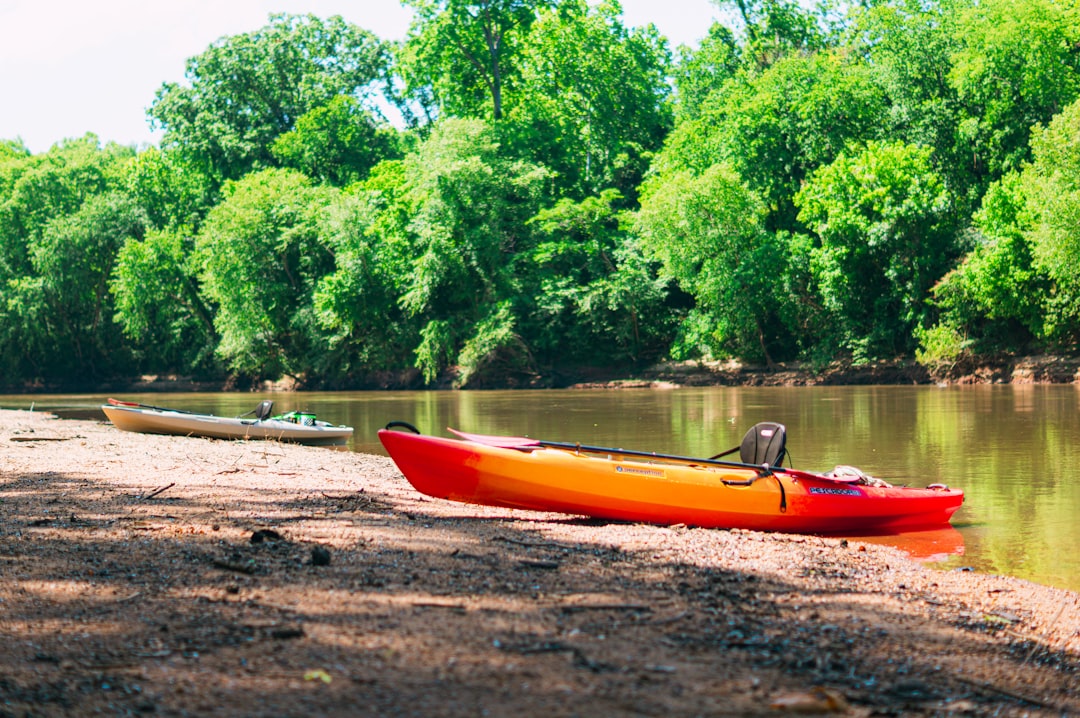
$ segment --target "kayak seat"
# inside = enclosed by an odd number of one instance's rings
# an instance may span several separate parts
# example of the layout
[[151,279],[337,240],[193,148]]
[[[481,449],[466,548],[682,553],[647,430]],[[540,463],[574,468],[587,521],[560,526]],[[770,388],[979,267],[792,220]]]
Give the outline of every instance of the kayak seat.
[[260,402],[254,412],[257,419],[261,421],[270,417],[273,405],[273,400],[265,400]]
[[709,457],[711,461],[739,451],[741,463],[757,465],[781,466],[787,456],[786,445],[786,429],[784,425],[773,422],[763,422],[755,425],[747,432],[739,446]]
[[740,446],[740,456],[743,463],[759,465],[780,466],[786,457],[786,429],[784,425],[772,422],[763,422],[755,425],[746,433]]

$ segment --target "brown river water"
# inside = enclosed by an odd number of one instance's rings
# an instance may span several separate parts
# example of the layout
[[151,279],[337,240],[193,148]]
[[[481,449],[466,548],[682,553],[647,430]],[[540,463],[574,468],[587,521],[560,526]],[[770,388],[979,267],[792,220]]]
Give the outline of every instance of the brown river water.
[[[824,471],[845,464],[897,484],[945,483],[965,490],[966,500],[949,529],[892,537],[851,537],[894,545],[942,570],[968,570],[1009,575],[1080,592],[1080,385],[1002,385],[966,387],[911,386],[700,388],[621,390],[567,390],[456,392],[365,392],[250,394],[123,394],[117,399],[234,417],[253,409],[262,398],[275,400],[275,413],[299,409],[313,412],[322,420],[355,427],[351,450],[385,455],[375,433],[391,420],[408,421],[427,434],[448,435],[447,427],[478,433],[501,434],[694,456],[709,456],[738,445],[745,431],[758,421],[778,421],[788,428],[789,467]],[[105,418],[96,410],[106,397],[85,395],[0,395],[0,408],[55,410],[63,416]]]

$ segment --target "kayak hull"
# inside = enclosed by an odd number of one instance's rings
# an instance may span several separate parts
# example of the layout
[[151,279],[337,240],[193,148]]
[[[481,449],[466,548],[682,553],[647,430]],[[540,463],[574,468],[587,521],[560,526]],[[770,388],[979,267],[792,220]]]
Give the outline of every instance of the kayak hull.
[[333,426],[322,421],[310,426],[276,419],[261,420],[233,418],[140,407],[104,405],[102,409],[110,421],[121,430],[144,433],[175,435],[234,440],[273,440],[311,445],[337,445],[346,443],[353,433],[353,428],[344,426]]
[[777,469],[766,475],[759,469],[668,457],[652,459],[635,455],[555,448],[538,445],[509,448],[481,443],[384,430],[379,432],[380,440],[407,480],[419,491],[430,496],[462,502],[657,524],[807,533],[879,532],[892,533],[945,525],[963,502],[963,491],[946,488],[873,487],[806,472]]

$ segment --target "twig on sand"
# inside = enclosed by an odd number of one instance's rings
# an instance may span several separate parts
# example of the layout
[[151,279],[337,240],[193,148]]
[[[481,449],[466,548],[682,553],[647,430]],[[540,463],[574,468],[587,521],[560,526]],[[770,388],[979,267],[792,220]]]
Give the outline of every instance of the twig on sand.
[[[1061,606],[1053,618],[1048,625],[1046,629],[1048,631],[1054,627],[1066,608],[1066,603],[1063,599]],[[1022,664],[1027,664],[1033,656],[1039,647],[1038,641],[1034,641],[1031,649],[1025,658]]]
[[257,570],[257,566],[252,562],[244,562],[219,559],[214,558],[211,563],[218,568],[238,572],[250,575],[255,574]]
[[38,442],[61,441],[65,441],[74,437],[38,436],[12,436],[9,441],[16,442]]
[[1048,709],[1054,709],[1055,707],[1044,702],[1008,689],[1002,688],[983,681],[969,679],[958,675],[951,676],[961,682],[975,687],[995,692],[1001,695],[1032,705]]
[[617,603],[589,604],[584,603],[580,604],[563,604],[552,607],[557,610],[568,613],[573,612],[594,610],[601,611],[622,611],[645,612],[650,612],[654,609],[647,605],[636,603]]
[[527,541],[499,535],[495,535],[492,539],[516,545],[533,548],[551,548],[567,550],[573,549],[578,550],[582,550],[575,547],[553,542],[531,541]]
[[143,498],[145,499],[151,499],[156,497],[175,485],[175,482],[174,482],[167,485],[156,490],[148,495]]

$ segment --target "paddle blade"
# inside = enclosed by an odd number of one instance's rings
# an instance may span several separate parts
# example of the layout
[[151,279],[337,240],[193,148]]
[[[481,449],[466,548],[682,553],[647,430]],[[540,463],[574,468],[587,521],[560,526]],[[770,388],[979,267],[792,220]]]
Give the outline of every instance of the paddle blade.
[[542,441],[524,437],[496,436],[475,434],[459,431],[448,427],[448,431],[465,440],[490,446],[505,448],[532,448],[541,446]]

